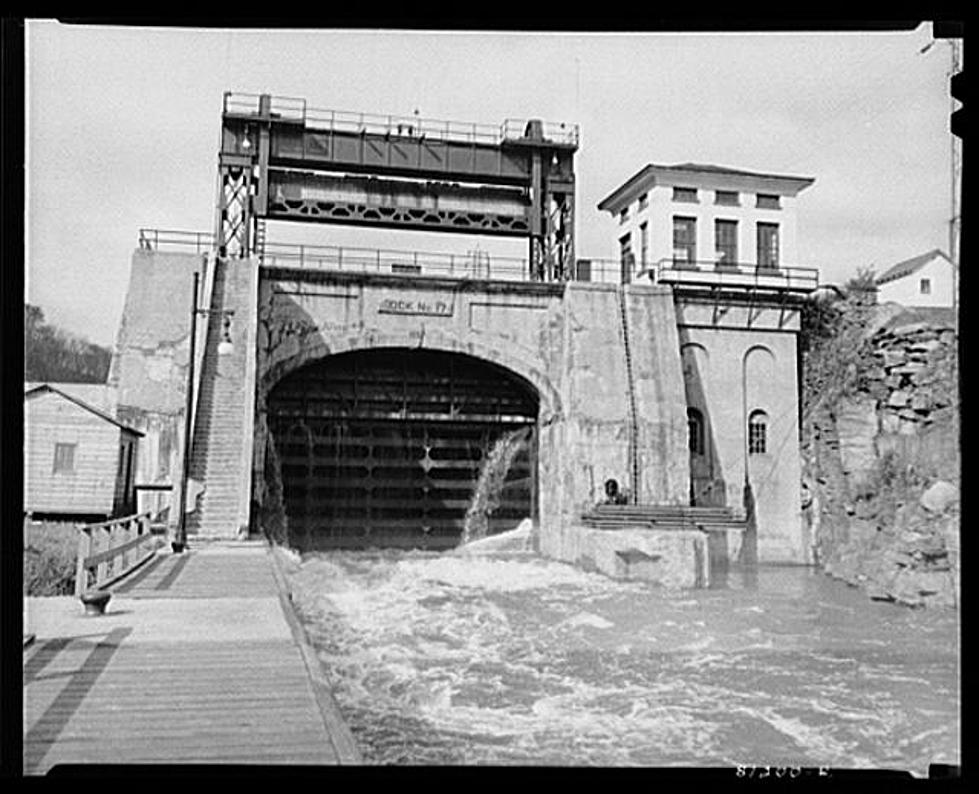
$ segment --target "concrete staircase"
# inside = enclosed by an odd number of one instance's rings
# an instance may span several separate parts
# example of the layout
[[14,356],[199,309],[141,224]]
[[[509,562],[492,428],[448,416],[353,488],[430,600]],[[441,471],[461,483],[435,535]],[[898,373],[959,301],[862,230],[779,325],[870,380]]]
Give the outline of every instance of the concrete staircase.
[[[678,537],[689,534],[689,530],[699,531],[706,539],[707,571],[703,572],[700,586],[705,586],[708,580],[721,580],[731,562],[748,560],[743,551],[752,547],[746,544],[747,521],[733,513],[729,507],[714,507],[636,505],[600,505],[582,515],[582,522],[588,529],[611,530],[650,530],[650,535],[664,535]],[[632,547],[618,551],[620,569],[619,573],[627,578],[657,578],[651,574],[643,574],[642,570],[656,560]]]
[[[248,260],[217,260],[207,329],[189,472],[190,478],[204,485],[198,508],[187,516],[187,534],[213,538],[235,537],[247,530],[247,509],[250,489],[251,411],[254,407],[248,396],[254,389],[254,368],[247,365],[255,355],[252,319],[256,310],[253,292],[255,263]],[[228,310],[232,311],[230,330],[233,351],[222,355],[217,352],[224,338],[224,319]]]

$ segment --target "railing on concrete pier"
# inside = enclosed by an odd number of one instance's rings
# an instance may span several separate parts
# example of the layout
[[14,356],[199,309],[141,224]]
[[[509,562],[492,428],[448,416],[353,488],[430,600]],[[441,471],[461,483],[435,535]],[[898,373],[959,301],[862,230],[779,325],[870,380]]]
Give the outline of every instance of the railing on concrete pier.
[[150,511],[100,523],[78,526],[79,540],[76,570],[75,595],[80,596],[89,590],[100,589],[113,583],[145,563],[156,551],[158,536],[154,529],[165,528],[169,507],[166,507],[154,516]]
[[[463,254],[381,249],[311,244],[269,243],[265,244],[261,257],[262,265],[317,270],[506,281],[533,281],[527,259],[495,255],[485,251],[470,251]],[[811,292],[819,288],[818,270],[813,268],[778,266],[759,266],[749,263],[720,264],[715,261],[681,261],[671,258],[665,258],[647,265],[629,278],[623,277],[632,267],[624,267],[619,260],[600,258],[578,258],[570,280],[594,283],[619,284],[624,282],[653,283],[684,287],[757,289],[787,292]],[[140,229],[140,248],[154,250],[164,248],[193,249],[197,252],[208,251],[213,245],[213,234],[172,230]]]
[[[484,251],[471,251],[461,254],[318,245],[269,244],[264,251],[263,265],[304,269],[404,275],[412,275],[498,281],[533,281],[528,260],[514,257],[501,256]],[[619,265],[608,260],[591,260],[590,280],[616,284],[619,279]]]
[[692,261],[664,258],[640,273],[639,278],[653,271],[656,282],[665,284],[713,287],[742,287],[810,292],[818,288],[818,270],[811,268],[779,266],[763,266],[747,263],[722,264],[715,261]]
[[214,233],[176,230],[140,228],[139,233],[139,248],[143,250],[156,250],[172,248],[194,248],[195,253],[206,253],[214,248]]

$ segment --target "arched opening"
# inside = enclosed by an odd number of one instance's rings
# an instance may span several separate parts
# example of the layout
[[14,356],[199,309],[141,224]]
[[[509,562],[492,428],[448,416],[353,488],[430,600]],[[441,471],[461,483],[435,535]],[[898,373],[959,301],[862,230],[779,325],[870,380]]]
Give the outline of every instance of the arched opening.
[[291,545],[304,549],[391,547],[441,549],[458,545],[481,473],[489,460],[503,469],[488,479],[495,493],[478,501],[484,511],[489,535],[515,527],[524,517],[536,517],[536,428],[540,402],[536,390],[523,379],[495,364],[463,354],[413,348],[378,348],[336,354],[306,365],[283,378],[268,394],[268,424],[280,469],[284,512]]

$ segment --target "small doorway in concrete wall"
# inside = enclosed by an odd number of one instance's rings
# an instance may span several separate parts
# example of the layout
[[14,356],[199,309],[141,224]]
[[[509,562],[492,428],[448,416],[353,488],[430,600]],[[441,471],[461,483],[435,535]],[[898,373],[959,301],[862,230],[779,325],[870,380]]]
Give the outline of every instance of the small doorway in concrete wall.
[[690,504],[694,506],[725,506],[725,488],[715,475],[714,457],[706,420],[702,411],[694,407],[688,407],[687,413],[690,465]]

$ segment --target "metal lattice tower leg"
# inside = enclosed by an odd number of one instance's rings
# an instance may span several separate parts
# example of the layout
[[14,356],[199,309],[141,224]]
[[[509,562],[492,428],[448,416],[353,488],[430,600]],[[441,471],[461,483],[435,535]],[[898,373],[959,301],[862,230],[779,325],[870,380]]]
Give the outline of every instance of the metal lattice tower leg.
[[221,166],[220,173],[218,219],[216,241],[219,256],[223,258],[247,258],[251,252],[252,223],[251,200],[252,176],[250,168],[243,166]]

